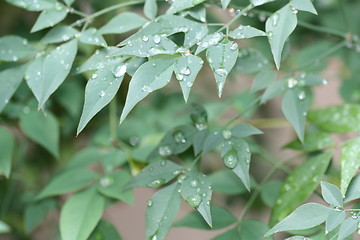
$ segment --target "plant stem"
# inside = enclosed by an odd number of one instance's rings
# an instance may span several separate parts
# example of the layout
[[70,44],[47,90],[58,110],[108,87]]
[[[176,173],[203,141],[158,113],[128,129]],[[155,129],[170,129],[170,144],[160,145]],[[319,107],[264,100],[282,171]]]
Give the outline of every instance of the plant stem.
[[88,15],[82,12],[75,9],[71,9],[71,11],[70,12],[74,14],[78,15],[84,18],[87,18],[88,16]]
[[238,113],[232,118],[229,120],[225,127],[226,128],[227,128],[232,124],[239,118],[253,107],[260,101],[260,98],[258,98],[256,99],[252,102],[243,110]]
[[228,28],[238,19],[249,11],[254,7],[252,6],[254,5],[250,4],[248,5],[242,9],[240,13],[235,16],[226,24],[217,31],[218,32],[224,31],[223,30]]

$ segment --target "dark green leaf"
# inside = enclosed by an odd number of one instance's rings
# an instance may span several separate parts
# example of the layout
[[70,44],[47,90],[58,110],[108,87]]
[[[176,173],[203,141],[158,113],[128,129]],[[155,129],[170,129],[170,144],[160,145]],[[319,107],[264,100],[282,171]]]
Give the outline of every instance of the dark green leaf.
[[256,128],[252,126],[247,124],[242,123],[237,125],[231,129],[231,135],[235,137],[241,138],[250,136],[260,134],[264,133],[263,132]]
[[223,136],[217,131],[213,132],[210,132],[207,136],[204,142],[202,150],[202,155],[203,155],[217,148],[221,143],[223,139]]
[[54,8],[50,9],[46,9],[40,14],[31,30],[32,33],[46,28],[51,27],[62,21],[67,16],[67,12],[66,8],[60,5],[58,5]]
[[325,201],[329,204],[333,206],[342,208],[343,206],[343,199],[340,191],[339,188],[332,184],[327,183],[322,181],[321,184],[322,196]]
[[144,12],[145,16],[149,18],[150,19],[151,19],[155,18],[157,14],[158,8],[156,1],[157,0],[146,0],[144,6]]
[[209,131],[206,129],[200,131],[195,134],[194,134],[192,143],[193,141],[194,155],[196,156],[202,152],[204,144],[209,134]]
[[106,221],[102,220],[100,220],[100,221],[95,229],[92,233],[89,239],[90,240],[122,240],[122,239],[119,235],[116,228],[110,223]]
[[237,228],[233,228],[233,229],[227,231],[219,235],[214,238],[211,239],[213,240],[221,240],[240,239],[240,236]]
[[0,127],[0,147],[1,145],[0,152],[0,175],[2,175],[8,178],[10,177],[12,161],[15,143],[15,139],[11,132],[4,128]]
[[145,24],[146,23],[146,19],[145,19],[139,15],[131,12],[125,12],[116,16],[112,19],[109,22],[99,29],[100,34],[119,34],[123,33],[139,28]]
[[65,166],[65,169],[69,169],[82,168],[86,167],[97,162],[99,162],[104,159],[107,153],[108,152],[106,152],[99,148],[92,147],[88,147],[80,151],[78,151],[76,155],[72,157],[69,161]]
[[349,185],[351,180],[358,171],[358,170],[360,166],[360,138],[356,138],[346,143],[343,147],[341,151],[340,161],[341,165],[341,193],[342,193],[344,197]]
[[31,233],[44,219],[47,216],[48,212],[52,210],[56,210],[56,202],[52,199],[47,199],[32,203],[28,206],[26,207],[25,211],[24,220],[25,230],[27,233]]
[[273,238],[269,237],[264,237],[265,233],[269,230],[269,227],[262,222],[254,220],[245,220],[240,222],[240,239],[243,240],[270,240]]
[[265,183],[261,190],[260,195],[263,202],[269,207],[273,207],[275,204],[280,192],[280,190],[283,184],[281,181],[275,181],[271,182]]
[[26,39],[16,36],[9,35],[0,38],[0,60],[5,61],[14,62],[27,57],[33,53],[34,51],[33,47],[29,45]]
[[207,128],[208,121],[208,117],[206,109],[201,105],[193,103],[191,106],[191,113],[190,115],[191,119],[195,126],[199,131],[201,131]]
[[80,33],[80,36],[79,41],[86,44],[95,45],[104,47],[108,45],[107,44],[105,40],[99,31],[95,28],[90,28]]
[[71,6],[74,2],[76,0],[64,0],[64,2],[65,2],[67,6]]
[[265,89],[269,86],[271,82],[273,82],[276,78],[277,73],[275,71],[265,70],[260,72],[255,76],[255,77],[251,90],[253,92],[254,92]]
[[59,25],[51,29],[41,40],[41,42],[49,44],[50,43],[56,43],[60,42],[67,41],[75,36],[78,32],[76,29],[70,26],[63,25]]
[[223,9],[226,9],[231,1],[232,0],[221,0],[221,4]]

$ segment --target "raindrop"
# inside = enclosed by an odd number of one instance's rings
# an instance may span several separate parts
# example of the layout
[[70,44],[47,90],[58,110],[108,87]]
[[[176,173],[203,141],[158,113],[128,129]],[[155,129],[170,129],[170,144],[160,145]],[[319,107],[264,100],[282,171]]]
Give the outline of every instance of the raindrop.
[[209,199],[206,203],[209,207],[211,203],[211,202]]
[[232,135],[231,131],[229,130],[224,130],[223,133],[223,137],[226,139],[230,139]]
[[98,75],[95,73],[93,74],[92,75],[92,79],[96,79]]
[[193,195],[189,197],[186,200],[190,206],[194,207],[194,208],[198,207],[201,202],[202,199],[201,198],[199,195]]
[[190,75],[191,74],[191,70],[187,67],[185,67],[181,69],[180,72],[181,74],[186,75]]
[[148,184],[148,188],[149,187],[155,188],[160,186],[164,184],[165,182],[165,180],[161,178],[157,179],[156,179],[152,181],[152,182]]
[[178,183],[182,184],[185,180],[186,179],[186,175],[182,174],[184,175],[180,175],[178,178]]
[[172,172],[173,175],[177,175],[181,173],[181,170],[176,170]]
[[204,199],[207,195],[208,194],[204,192],[203,194],[202,192],[202,196]]
[[185,77],[181,74],[176,74],[176,78],[180,81],[182,81],[184,78]]
[[160,163],[161,166],[165,166],[167,162],[164,160],[163,159]]
[[329,82],[325,79],[323,79],[322,82],[323,85],[327,85],[328,83]]
[[238,161],[237,156],[237,155],[236,151],[232,150],[231,150],[227,153],[226,153],[223,159],[224,163],[227,167],[231,169],[235,168],[235,165],[236,167]]
[[102,179],[101,177],[100,184],[102,187],[107,187],[113,184],[114,180],[112,178],[108,177],[103,177]]
[[230,49],[233,50],[233,51],[238,49],[238,47],[237,43],[234,43],[232,44]]
[[145,43],[146,42],[149,40],[149,37],[147,36],[143,36],[142,39]]
[[102,99],[105,95],[105,92],[103,91],[102,90],[99,94],[99,95]]
[[160,156],[166,157],[171,155],[172,154],[172,150],[171,150],[170,146],[166,145],[162,146],[159,147],[159,152]]
[[190,184],[193,188],[194,186],[194,188],[198,186],[199,184],[198,180],[195,179],[191,181]]
[[159,35],[155,35],[153,38],[153,40],[155,44],[159,44],[161,40],[160,36]]
[[153,202],[150,198],[147,202],[148,207],[151,207],[153,204]]
[[134,147],[138,146],[140,142],[140,138],[136,136],[131,136],[133,137],[130,137],[129,141],[130,145]]
[[12,60],[14,61],[14,62],[18,60],[18,57],[17,56],[13,56]]
[[304,100],[306,97],[306,95],[304,91],[301,91],[298,96],[299,100]]
[[287,82],[288,88],[294,88],[297,84],[298,83],[296,79],[294,78],[289,78]]
[[155,235],[154,234],[151,240],[157,240],[157,236]]
[[145,92],[151,93],[153,90],[150,86],[146,85],[145,84],[142,88],[142,91]]
[[186,139],[184,135],[181,131],[178,131],[174,132],[173,136],[176,143],[184,143],[182,144],[186,143]]
[[228,71],[227,70],[223,68],[218,68],[220,69],[216,69],[215,72],[217,74],[221,76],[227,76],[228,75]]
[[272,39],[273,35],[273,32],[272,31],[268,31],[267,34],[269,39]]
[[277,13],[276,13],[271,16],[272,24],[275,28],[276,27],[279,21],[280,15]]
[[117,67],[114,72],[115,77],[121,77],[125,74],[127,70],[127,66],[125,65],[121,65]]
[[290,6],[290,10],[291,8],[292,13],[297,14],[298,13],[298,9],[294,8],[296,7]]

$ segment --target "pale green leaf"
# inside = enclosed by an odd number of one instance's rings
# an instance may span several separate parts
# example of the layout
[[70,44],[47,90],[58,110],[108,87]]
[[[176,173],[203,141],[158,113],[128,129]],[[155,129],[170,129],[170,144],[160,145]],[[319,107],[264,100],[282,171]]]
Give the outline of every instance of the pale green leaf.
[[77,133],[78,134],[82,131],[91,119],[112,100],[115,96],[121,84],[125,74],[126,70],[126,65],[122,64],[115,68],[114,73],[111,69],[107,68],[98,71],[93,74],[91,78],[88,82],[86,86],[85,93],[85,101],[80,121],[78,126]]
[[34,53],[34,48],[28,44],[27,40],[17,36],[9,35],[0,38],[0,60],[5,61],[14,62],[19,60],[25,58]]
[[280,193],[274,206],[272,210],[270,221],[270,225],[273,225],[281,220],[298,206],[302,203],[312,194],[319,184],[331,160],[332,151],[328,152],[325,152],[310,158],[307,160],[293,171],[291,173],[286,179],[282,187],[281,188]]
[[350,183],[350,182],[356,173],[357,173],[360,166],[360,138],[356,138],[346,143],[343,147],[341,151],[340,161],[341,165],[341,192],[344,197],[346,195],[345,194]]
[[46,200],[39,201],[32,203],[26,207],[24,217],[24,224],[25,230],[27,233],[31,233],[45,218],[51,210],[56,210],[56,206],[57,206],[56,202],[52,199],[44,199]]
[[215,230],[224,228],[236,222],[237,219],[235,218],[231,212],[230,212],[225,208],[219,206],[213,205],[212,206],[211,211],[211,215],[213,220],[213,224],[211,228],[207,223],[206,223],[202,217],[197,211],[193,211],[189,213],[189,214],[177,221],[174,225],[174,227],[183,227],[199,229],[208,230]]
[[358,217],[352,218],[354,217],[350,217],[350,218],[345,219],[343,223],[341,225],[339,231],[338,238],[336,239],[341,240],[342,240],[346,238],[355,232],[358,228],[358,226],[360,222],[360,218]]
[[353,178],[346,192],[345,202],[349,202],[360,198],[360,174],[359,174]]
[[254,7],[262,5],[266,3],[274,1],[275,0],[251,0],[251,4],[252,3]]
[[25,77],[26,82],[28,86],[38,101],[39,102],[41,98],[43,81],[43,65],[45,57],[46,56],[41,56],[37,58],[36,58],[32,61],[31,61],[26,70]]
[[233,30],[229,32],[229,37],[236,39],[244,39],[256,37],[261,36],[266,36],[268,35],[264,32],[260,30],[255,28],[248,25],[246,26],[240,25],[240,26]]
[[10,226],[5,223],[6,222],[0,221],[0,234],[7,233],[9,233],[11,230]]
[[205,23],[206,21],[206,9],[204,5],[198,5],[188,10],[189,11],[189,15],[194,18],[200,21]]
[[20,127],[23,133],[28,137],[49,151],[54,157],[59,158],[59,140],[60,136],[59,131],[59,125],[56,118],[49,112],[46,116],[42,113],[32,110],[29,113],[21,115],[20,120]]
[[230,0],[221,0],[221,5],[223,9],[226,9],[230,3],[232,1]]
[[205,0],[182,0],[178,1],[172,1],[171,5],[172,6],[168,9],[167,14],[174,14],[178,12],[182,11],[186,9],[191,8],[201,3],[207,1]]
[[67,41],[74,37],[78,32],[76,29],[70,26],[63,25],[59,25],[51,29],[41,40],[41,42],[49,44],[50,43],[55,43]]
[[19,86],[24,76],[26,68],[26,65],[16,67],[7,69],[1,72],[0,73],[0,113],[8,103],[10,99],[13,95]]
[[249,73],[254,73],[270,66],[269,62],[260,51],[255,49],[249,48],[240,48],[238,58],[235,67],[235,69],[240,72]]
[[298,10],[302,11],[306,11],[314,14],[317,15],[317,12],[311,0],[291,0],[290,3],[291,7],[295,8],[292,10],[296,12]]
[[58,2],[55,0],[6,0],[7,2],[16,6],[22,8],[26,9],[30,11],[42,11],[42,10],[55,7]]
[[100,220],[100,221],[95,229],[92,233],[88,240],[122,240],[122,238],[120,237],[118,232],[116,228],[110,223],[106,221],[102,220]]
[[263,134],[263,132],[256,128],[250,125],[243,123],[241,123],[235,126],[231,129],[231,135],[235,137],[241,138],[250,136],[254,135]]
[[360,115],[360,105],[356,104],[343,104],[341,105],[333,106],[309,112],[308,116],[308,120],[316,125],[320,128],[327,132],[334,133],[340,133],[360,131],[359,117]]
[[150,164],[141,170],[142,171],[126,184],[124,188],[145,187],[154,187],[152,188],[158,187],[168,182],[177,176],[183,169],[183,167],[171,161],[167,160],[160,160]]
[[132,77],[140,66],[145,62],[146,62],[146,58],[134,57],[130,59],[130,60],[126,62],[127,64],[127,74],[131,76]]
[[288,38],[295,28],[297,24],[297,18],[291,9],[289,3],[282,8],[273,14],[266,22],[266,30],[274,59],[277,68],[279,69],[280,67],[282,53],[285,42]]
[[39,103],[39,107],[43,109],[45,103],[53,92],[58,88],[68,75],[70,71],[77,52],[77,40],[75,39],[67,43],[62,44],[55,49],[46,56],[43,65],[42,74],[42,88],[38,91],[41,91],[41,97]]
[[224,87],[226,79],[228,75],[234,66],[237,60],[238,52],[239,52],[237,43],[225,40],[217,44],[208,48],[206,54],[207,59],[215,75],[218,92],[219,97],[221,97]]
[[65,2],[67,6],[71,6],[74,2],[76,0],[64,0],[64,2]]
[[70,169],[81,168],[86,167],[97,162],[101,162],[99,161],[102,160],[107,156],[108,152],[104,151],[101,148],[89,147],[77,152],[68,162],[65,166],[64,169]]
[[95,228],[101,217],[105,206],[105,201],[103,197],[97,193],[96,188],[91,188],[76,194],[67,200],[62,209],[60,217],[60,232],[62,239],[71,240],[87,240],[91,233]]
[[208,178],[211,184],[213,191],[219,192],[228,195],[237,195],[248,192],[246,188],[243,184],[241,180],[232,171],[228,169],[223,169],[225,170],[218,171],[208,176]]
[[95,28],[90,28],[79,34],[81,34],[79,40],[81,42],[87,44],[100,46],[105,47],[107,46],[107,44],[101,33]]
[[217,33],[210,34],[202,39],[202,40],[197,48],[195,53],[196,55],[212,46],[217,44],[222,40],[224,36],[222,32],[215,32]]
[[334,145],[334,142],[330,134],[321,131],[317,131],[315,132],[306,132],[305,134],[304,141],[303,145],[297,138],[296,140],[289,143],[286,147],[289,148],[306,151],[309,152],[320,150]]
[[264,70],[264,71],[259,72],[255,77],[251,90],[251,92],[256,92],[260,90],[266,89],[276,78],[277,74],[275,71],[268,70]]
[[169,231],[174,220],[179,210],[180,204],[180,196],[178,192],[178,183],[176,182],[156,192],[148,202],[148,206],[146,212],[146,240],[163,240],[166,236]]
[[157,14],[158,8],[156,1],[157,0],[146,0],[144,6],[144,12],[145,16],[149,18],[150,19],[151,19],[155,18]]
[[183,199],[187,201],[190,206],[196,208],[198,212],[199,212],[210,227],[212,227],[212,219],[210,211],[210,204],[212,193],[211,187],[206,175],[202,174],[203,173],[193,171],[189,171],[185,175],[181,175],[178,180],[181,184],[180,188],[180,192]]
[[0,127],[0,147],[1,145],[0,152],[0,175],[2,175],[8,178],[10,177],[12,161],[13,153],[14,153],[15,139],[11,132],[6,129],[2,127]]
[[197,76],[203,65],[203,60],[199,57],[198,57],[191,54],[190,55],[186,55],[181,57],[177,59],[174,66],[174,70],[176,77],[179,81],[183,94],[183,96],[186,103],[188,100],[191,88]]
[[223,139],[222,135],[217,131],[208,133],[204,141],[204,143],[202,149],[202,155],[203,155],[217,148],[221,143]]
[[332,208],[326,207],[322,205],[315,203],[308,203],[299,207],[293,212],[276,225],[265,234],[265,236],[268,236],[278,232],[292,230],[299,230],[311,228],[321,224],[326,220],[329,214],[333,211]]
[[328,81],[318,75],[311,73],[302,73],[297,79],[299,85],[309,86],[320,85],[326,85]]
[[321,184],[322,196],[325,201],[332,206],[334,206],[342,208],[343,206],[343,199],[340,191],[339,188],[332,184],[327,183],[322,181]]
[[172,73],[174,68],[174,59],[158,59],[147,62],[140,66],[138,70],[135,73],[130,83],[128,93],[123,111],[121,115],[120,122],[122,122],[137,103],[143,99],[152,92],[162,88],[168,84],[171,78]]
[[50,27],[52,27],[63,20],[67,16],[67,12],[66,8],[59,5],[55,7],[57,8],[47,9],[46,9],[40,14],[31,30],[31,33]]
[[98,31],[102,34],[119,34],[123,33],[139,28],[145,24],[146,23],[146,19],[145,19],[139,15],[131,12],[126,12],[119,14],[113,18],[107,23],[102,27]]
[[269,237],[264,237],[264,235],[269,229],[269,227],[262,222],[254,220],[245,220],[240,222],[240,239],[243,240],[270,240],[273,238]]
[[86,186],[93,181],[99,178],[99,175],[93,172],[86,169],[80,169],[72,169],[61,172],[54,176],[42,191],[38,194],[37,199],[47,198],[45,197],[60,195],[66,193],[72,192],[80,189]]
[[335,229],[337,227],[345,220],[346,216],[346,215],[345,211],[343,211],[339,210],[339,211],[335,209],[335,210],[330,213],[326,221],[325,227],[326,229],[326,233],[328,233]]
[[280,190],[283,184],[281,181],[272,181],[274,182],[269,182],[265,184],[264,185],[261,189],[260,196],[262,200],[267,206],[272,208],[275,204],[280,192]]

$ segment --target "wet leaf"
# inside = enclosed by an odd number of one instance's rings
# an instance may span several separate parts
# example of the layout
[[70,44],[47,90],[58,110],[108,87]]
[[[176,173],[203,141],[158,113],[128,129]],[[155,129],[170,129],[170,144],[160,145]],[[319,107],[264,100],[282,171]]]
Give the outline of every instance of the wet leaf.
[[51,29],[41,40],[41,42],[49,44],[50,43],[55,43],[67,41],[74,37],[78,32],[76,29],[70,26],[63,25],[59,25]]
[[178,12],[182,11],[186,9],[191,8],[201,3],[207,1],[205,0],[182,0],[180,1],[172,1],[171,7],[168,9],[167,14],[174,14]]
[[260,30],[255,28],[248,25],[246,26],[240,25],[240,26],[233,30],[229,32],[229,37],[236,39],[246,39],[261,36],[266,36],[268,35],[264,32]]
[[81,42],[87,44],[100,46],[104,47],[108,45],[107,44],[105,40],[99,31],[95,28],[90,28],[81,33],[79,40]]
[[343,147],[341,151],[340,161],[341,165],[341,192],[344,197],[349,185],[351,180],[358,171],[358,170],[360,166],[360,138],[356,138],[346,143]]
[[27,57],[34,53],[34,48],[28,44],[27,39],[23,38],[17,36],[9,35],[0,38],[0,60],[5,61],[11,62],[15,62],[19,60]]
[[98,31],[102,34],[119,34],[123,33],[139,28],[145,24],[146,23],[146,19],[145,19],[139,15],[131,12],[125,12],[119,14],[113,18],[102,27]]
[[151,19],[155,18],[157,14],[158,8],[156,1],[157,0],[146,0],[144,6],[144,12],[145,16]]
[[49,27],[52,27],[63,20],[67,16],[67,12],[66,8],[61,6],[62,5],[59,5],[54,8],[50,9],[46,9],[42,11],[31,30],[31,33],[36,32]]

